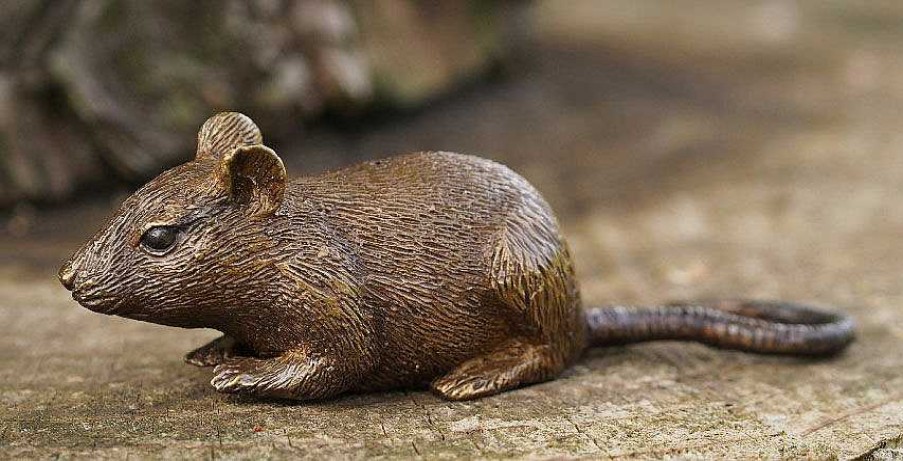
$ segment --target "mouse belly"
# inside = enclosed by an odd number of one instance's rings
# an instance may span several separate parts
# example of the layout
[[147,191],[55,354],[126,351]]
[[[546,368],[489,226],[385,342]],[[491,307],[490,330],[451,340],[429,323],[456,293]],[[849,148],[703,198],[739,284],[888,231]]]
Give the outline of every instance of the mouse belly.
[[519,322],[503,312],[504,305],[488,296],[476,296],[472,302],[438,306],[434,304],[414,306],[397,312],[405,312],[404,316],[389,316],[384,323],[384,330],[373,333],[379,355],[370,373],[355,388],[359,391],[383,390],[402,387],[422,387],[461,363],[480,355],[483,351],[490,350],[506,340],[519,334]]

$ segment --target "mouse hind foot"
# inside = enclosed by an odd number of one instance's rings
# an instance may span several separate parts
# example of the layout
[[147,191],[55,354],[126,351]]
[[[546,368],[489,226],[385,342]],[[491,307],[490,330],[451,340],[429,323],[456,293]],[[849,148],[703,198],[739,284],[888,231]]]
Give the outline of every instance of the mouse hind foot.
[[462,363],[446,374],[434,380],[431,385],[432,391],[449,400],[469,400],[496,394],[526,385],[546,381],[552,379],[562,372],[566,365],[565,361],[548,345],[537,345],[518,340],[513,340],[507,342],[502,346],[487,354],[473,358]]

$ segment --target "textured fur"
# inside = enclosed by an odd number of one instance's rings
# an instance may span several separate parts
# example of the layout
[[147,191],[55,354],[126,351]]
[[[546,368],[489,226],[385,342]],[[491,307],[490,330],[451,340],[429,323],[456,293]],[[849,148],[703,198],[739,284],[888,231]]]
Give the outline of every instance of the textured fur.
[[[288,181],[280,158],[263,145],[258,128],[242,114],[224,113],[211,118],[200,130],[197,159],[161,174],[128,199],[109,223],[61,269],[60,278],[82,305],[99,312],[168,325],[218,329],[226,335],[186,356],[188,363],[215,367],[212,383],[219,391],[298,399],[320,399],[347,392],[427,385],[448,399],[470,399],[554,378],[577,358],[586,345],[587,319],[581,307],[570,256],[550,207],[530,184],[506,167],[485,159],[450,153],[423,152],[360,164],[340,171]],[[601,344],[619,328],[633,333],[615,339],[657,339],[694,323],[692,314],[661,323],[653,316],[603,315],[594,310],[589,317],[594,343]],[[163,225],[181,228],[176,244],[165,254],[153,254],[142,247],[141,236],[150,227]],[[752,325],[752,336],[773,326],[766,319]],[[738,320],[727,315],[722,323]],[[719,337],[731,337],[727,328]]]

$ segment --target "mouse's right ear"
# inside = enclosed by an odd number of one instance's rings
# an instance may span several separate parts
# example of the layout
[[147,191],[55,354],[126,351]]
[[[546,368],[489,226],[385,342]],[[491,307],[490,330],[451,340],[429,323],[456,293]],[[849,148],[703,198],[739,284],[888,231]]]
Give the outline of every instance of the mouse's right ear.
[[271,149],[262,145],[256,145],[237,148],[223,158],[220,162],[215,174],[218,187],[228,195],[232,203],[249,207],[254,210],[253,214],[261,216],[268,216],[272,214],[282,205],[287,185],[287,174],[283,163],[279,156]]
[[198,145],[196,159],[200,160],[207,159],[221,159],[238,148],[242,147],[262,144],[263,140],[261,132],[254,122],[246,115],[236,112],[224,112],[214,115],[205,122],[198,133]]

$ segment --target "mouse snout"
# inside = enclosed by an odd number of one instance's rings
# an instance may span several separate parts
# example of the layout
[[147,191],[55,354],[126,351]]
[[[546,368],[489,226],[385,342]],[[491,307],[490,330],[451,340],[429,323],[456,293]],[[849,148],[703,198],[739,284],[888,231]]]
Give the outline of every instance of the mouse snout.
[[59,279],[62,284],[67,290],[71,291],[74,289],[76,276],[76,270],[71,261],[70,261],[63,265],[58,274]]

